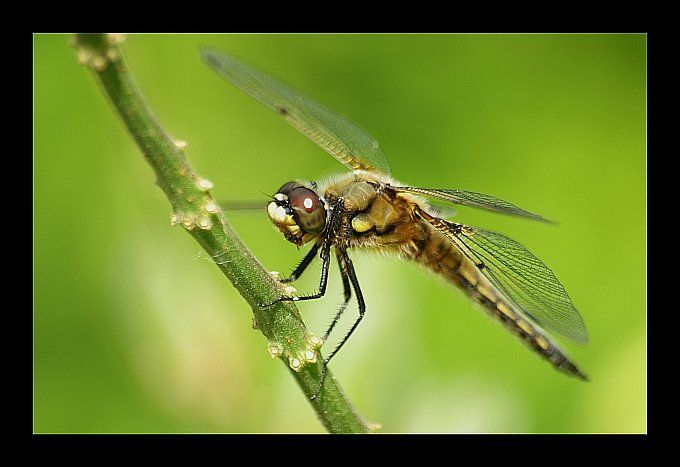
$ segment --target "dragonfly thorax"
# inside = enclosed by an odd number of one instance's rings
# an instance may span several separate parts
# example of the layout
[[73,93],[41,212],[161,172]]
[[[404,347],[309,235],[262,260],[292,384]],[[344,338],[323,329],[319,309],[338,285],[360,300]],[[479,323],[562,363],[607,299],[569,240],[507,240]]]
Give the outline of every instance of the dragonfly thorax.
[[325,230],[327,205],[322,198],[312,189],[299,182],[288,182],[280,188],[267,207],[268,214],[272,222],[283,234],[287,240],[299,246],[303,245]]

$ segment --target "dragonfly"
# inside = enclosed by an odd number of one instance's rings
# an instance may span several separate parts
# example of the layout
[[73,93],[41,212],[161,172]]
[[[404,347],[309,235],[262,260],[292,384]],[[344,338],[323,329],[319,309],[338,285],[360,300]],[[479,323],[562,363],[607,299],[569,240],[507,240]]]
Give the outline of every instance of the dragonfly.
[[575,365],[548,332],[560,335],[579,344],[587,344],[588,337],[583,320],[566,291],[550,268],[519,243],[504,235],[445,219],[431,201],[472,207],[543,222],[551,221],[494,196],[462,190],[421,188],[405,185],[392,178],[390,166],[377,140],[356,123],[320,104],[276,78],[219,49],[205,48],[200,51],[203,61],[225,80],[274,111],[286,121],[350,170],[322,184],[298,180],[284,183],[267,205],[267,213],[273,224],[288,241],[299,247],[311,243],[311,248],[290,276],[280,280],[284,284],[297,280],[318,256],[321,261],[321,275],[317,292],[309,295],[283,295],[259,306],[266,307],[282,301],[298,301],[318,299],[325,295],[333,250],[340,271],[344,300],[323,336],[322,343],[326,341],[346,309],[354,292],[358,306],[358,315],[349,329],[333,350],[324,358],[319,384],[311,399],[315,399],[322,388],[328,364],[353,334],[365,315],[366,304],[349,251],[361,249],[375,250],[419,263],[460,289],[491,316],[499,321],[536,353],[551,363],[557,370],[585,381],[589,378]]

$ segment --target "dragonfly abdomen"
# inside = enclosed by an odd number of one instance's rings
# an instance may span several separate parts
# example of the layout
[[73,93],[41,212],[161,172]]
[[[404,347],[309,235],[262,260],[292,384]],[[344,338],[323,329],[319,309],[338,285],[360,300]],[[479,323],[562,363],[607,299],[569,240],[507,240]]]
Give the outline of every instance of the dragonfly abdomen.
[[484,264],[476,265],[465,255],[445,236],[433,228],[425,241],[421,245],[421,249],[414,259],[435,272],[442,275],[461,289],[471,298],[482,305],[485,310],[495,318],[503,323],[506,328],[519,337],[533,350],[552,363],[554,367],[561,371],[584,380],[588,379],[551,340],[535,326],[517,312],[513,308],[501,295],[496,288],[480,271]]

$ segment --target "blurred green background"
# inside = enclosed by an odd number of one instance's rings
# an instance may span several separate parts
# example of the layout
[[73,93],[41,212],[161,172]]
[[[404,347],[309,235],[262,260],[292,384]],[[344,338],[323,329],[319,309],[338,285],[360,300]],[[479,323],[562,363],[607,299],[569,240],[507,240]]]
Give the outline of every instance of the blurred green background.
[[[448,284],[413,265],[364,253],[353,256],[368,308],[365,320],[331,366],[343,388],[365,418],[381,424],[384,432],[646,432],[646,36],[640,35],[129,35],[122,46],[128,63],[155,113],[174,137],[188,142],[187,154],[198,173],[216,184],[211,193],[220,201],[262,200],[291,178],[318,179],[345,169],[270,111],[217,77],[196,55],[199,45],[218,46],[281,78],[327,106],[355,120],[379,140],[391,163],[394,177],[413,186],[462,189],[492,194],[560,222],[557,227],[461,208],[455,220],[506,234],[524,244],[556,272],[585,320],[591,342],[585,348],[562,341],[572,358],[593,380],[586,384],[557,372]],[[324,432],[284,365],[269,358],[264,337],[251,328],[251,310],[187,233],[170,225],[170,208],[140,153],[109,106],[88,69],[78,65],[67,35],[34,35],[34,431],[39,433],[164,432]],[[228,215],[239,235],[269,270],[289,271],[304,256],[271,227],[264,213]],[[311,329],[321,334],[341,299],[341,285],[334,265],[327,297],[298,306]],[[313,291],[319,277],[312,271],[297,284],[300,291]]]

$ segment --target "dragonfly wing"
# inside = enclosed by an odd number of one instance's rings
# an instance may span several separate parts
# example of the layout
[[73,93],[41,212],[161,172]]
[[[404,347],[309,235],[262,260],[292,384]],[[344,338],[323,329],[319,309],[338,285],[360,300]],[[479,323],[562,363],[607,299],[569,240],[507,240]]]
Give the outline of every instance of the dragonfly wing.
[[582,319],[564,288],[552,271],[541,261],[519,243],[501,234],[446,221],[439,219],[449,227],[449,232],[442,232],[473,261],[484,275],[520,312],[539,325],[547,330],[553,331],[575,342],[583,344],[588,343],[588,336]]
[[251,66],[222,51],[204,47],[200,52],[203,61],[222,77],[245,93],[256,99],[279,114],[291,125],[352,170],[363,170],[378,171],[388,175],[390,172],[389,164],[376,139],[354,122],[330,110],[270,75]]
[[458,190],[428,189],[412,187],[391,187],[398,191],[405,192],[427,196],[437,199],[446,201],[454,204],[468,206],[487,210],[504,214],[522,217],[549,223],[553,222],[539,215],[530,212],[516,206],[506,201],[487,194]]

